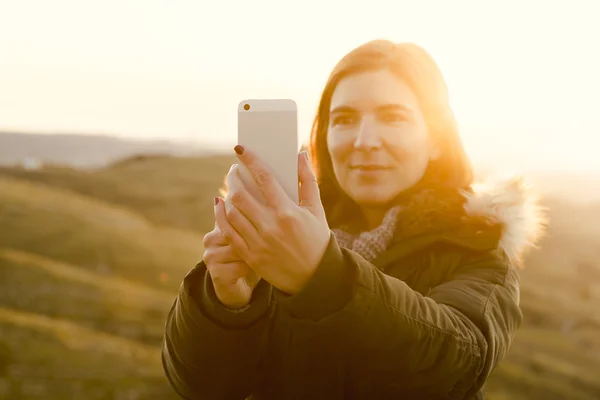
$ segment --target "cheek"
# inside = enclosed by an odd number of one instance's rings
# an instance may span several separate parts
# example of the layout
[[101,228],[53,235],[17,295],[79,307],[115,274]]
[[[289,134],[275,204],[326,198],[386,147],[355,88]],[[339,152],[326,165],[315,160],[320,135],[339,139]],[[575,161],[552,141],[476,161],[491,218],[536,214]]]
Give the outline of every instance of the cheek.
[[391,150],[390,152],[397,155],[411,154],[414,156],[424,153],[428,153],[430,148],[427,132],[413,127],[397,130],[394,134],[386,135],[385,138],[386,147]]
[[328,133],[327,142],[328,150],[334,166],[344,164],[350,155],[352,153],[355,141],[351,132],[341,132],[333,130]]
[[355,141],[351,132],[341,132],[333,130],[328,133],[327,144],[332,163],[333,172],[338,183],[343,191],[347,192],[349,185],[352,186],[348,180],[349,179],[348,160],[354,149],[354,143]]

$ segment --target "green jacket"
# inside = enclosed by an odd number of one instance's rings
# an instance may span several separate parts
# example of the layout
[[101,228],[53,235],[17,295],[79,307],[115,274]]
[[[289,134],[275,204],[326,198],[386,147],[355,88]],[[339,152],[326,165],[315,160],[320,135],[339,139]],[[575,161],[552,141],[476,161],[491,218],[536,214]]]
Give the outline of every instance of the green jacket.
[[482,388],[486,379],[505,355],[520,324],[518,264],[523,251],[530,247],[540,232],[539,210],[522,189],[520,181],[511,181],[509,185],[468,195],[460,225],[443,224],[411,237],[396,238],[388,250],[371,263],[351,251],[339,247],[333,237],[315,275],[304,290],[295,296],[287,296],[262,280],[256,289],[250,307],[241,313],[232,312],[222,307],[215,296],[211,281],[202,262],[186,275],[166,322],[162,355],[165,372],[175,391],[184,399],[365,399],[483,399]]

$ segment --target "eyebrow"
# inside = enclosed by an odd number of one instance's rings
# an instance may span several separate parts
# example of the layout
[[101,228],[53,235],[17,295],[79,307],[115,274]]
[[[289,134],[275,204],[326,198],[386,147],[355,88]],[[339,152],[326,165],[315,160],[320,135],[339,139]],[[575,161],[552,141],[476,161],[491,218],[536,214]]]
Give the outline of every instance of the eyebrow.
[[[412,109],[404,105],[400,104],[385,104],[375,107],[379,111],[401,111],[411,113],[414,111]],[[349,106],[340,106],[333,109],[329,114],[350,113],[355,113],[358,111],[354,108]]]

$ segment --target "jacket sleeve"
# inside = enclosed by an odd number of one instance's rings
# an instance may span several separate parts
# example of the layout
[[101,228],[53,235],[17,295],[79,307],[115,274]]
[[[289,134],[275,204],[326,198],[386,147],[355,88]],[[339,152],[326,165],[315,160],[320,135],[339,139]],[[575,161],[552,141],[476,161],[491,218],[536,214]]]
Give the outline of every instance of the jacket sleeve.
[[171,385],[181,398],[190,400],[203,399],[244,399],[251,394],[260,379],[258,366],[265,341],[271,301],[271,285],[261,280],[255,289],[250,305],[242,311],[231,311],[221,305],[216,296],[204,263],[202,261],[186,275],[166,320],[162,352],[162,362],[165,373]]
[[425,296],[413,290],[403,281],[386,275],[356,253],[341,249],[333,238],[313,277],[302,291],[294,296],[287,297],[274,288],[282,307],[295,319],[322,333],[339,338],[339,345],[345,346],[347,370],[359,381],[405,394],[409,393],[454,399],[472,398],[482,387],[485,380],[507,351],[515,331],[521,323],[522,315],[518,305],[519,293],[516,271],[492,255],[458,266],[450,279],[434,288]]

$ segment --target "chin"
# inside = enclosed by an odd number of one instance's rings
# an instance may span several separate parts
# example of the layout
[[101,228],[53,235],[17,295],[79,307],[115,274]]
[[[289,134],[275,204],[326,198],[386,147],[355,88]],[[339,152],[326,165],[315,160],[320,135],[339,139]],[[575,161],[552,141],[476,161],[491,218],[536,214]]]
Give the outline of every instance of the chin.
[[358,188],[352,191],[351,192],[351,196],[354,201],[361,206],[366,207],[381,207],[386,206],[393,200],[394,196],[389,193],[387,193],[381,189],[374,187],[367,187],[363,188]]

